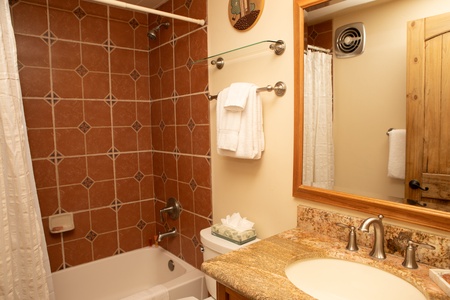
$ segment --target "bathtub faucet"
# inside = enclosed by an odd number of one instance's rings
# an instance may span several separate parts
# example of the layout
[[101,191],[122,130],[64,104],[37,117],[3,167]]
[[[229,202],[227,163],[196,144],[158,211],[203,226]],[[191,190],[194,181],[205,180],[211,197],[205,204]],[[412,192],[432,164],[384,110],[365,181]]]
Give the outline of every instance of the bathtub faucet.
[[174,236],[177,234],[177,231],[175,227],[172,228],[172,229],[164,233],[160,233],[157,235],[157,239],[156,239],[158,243],[162,241],[163,239],[167,237]]

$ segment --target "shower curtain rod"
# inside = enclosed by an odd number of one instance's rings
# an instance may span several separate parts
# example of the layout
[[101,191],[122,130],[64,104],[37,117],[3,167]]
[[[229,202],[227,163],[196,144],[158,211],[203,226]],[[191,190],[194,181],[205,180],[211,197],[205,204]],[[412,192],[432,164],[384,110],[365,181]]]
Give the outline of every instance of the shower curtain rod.
[[116,0],[90,0],[91,2],[95,2],[102,3],[108,5],[119,7],[126,9],[139,11],[152,14],[175,19],[188,22],[194,23],[202,26],[205,25],[205,20],[199,19],[195,19],[166,12],[161,11],[137,5],[127,3],[118,1]]

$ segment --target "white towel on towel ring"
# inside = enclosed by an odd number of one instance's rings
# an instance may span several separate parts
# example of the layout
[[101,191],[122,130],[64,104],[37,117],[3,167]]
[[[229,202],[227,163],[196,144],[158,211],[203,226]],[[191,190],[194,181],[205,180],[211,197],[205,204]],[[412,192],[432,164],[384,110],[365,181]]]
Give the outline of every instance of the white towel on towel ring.
[[156,285],[156,286],[123,298],[121,299],[124,300],[169,300],[169,293],[167,289],[164,285]]
[[405,179],[405,165],[406,143],[406,129],[394,129],[389,132],[389,146],[388,169],[388,176],[391,178],[401,179]]

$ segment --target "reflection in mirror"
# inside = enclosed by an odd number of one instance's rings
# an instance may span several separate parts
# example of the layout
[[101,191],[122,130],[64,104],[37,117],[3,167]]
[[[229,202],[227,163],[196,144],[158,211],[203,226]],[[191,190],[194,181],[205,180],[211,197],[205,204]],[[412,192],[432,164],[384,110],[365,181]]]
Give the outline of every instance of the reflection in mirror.
[[[322,142],[322,148],[332,149],[330,154],[315,155],[329,158],[334,156],[334,171],[328,162],[316,168],[323,173],[332,173],[330,193],[322,188],[328,188],[320,179],[315,182],[315,171],[310,179],[307,169],[311,159],[306,157],[309,145],[297,145],[301,139],[312,139],[306,133],[304,137],[297,130],[302,127],[309,132],[311,127],[315,127],[308,118],[307,92],[305,95],[305,103],[303,108],[303,86],[297,87],[296,91],[298,100],[296,112],[305,117],[305,124],[296,116],[296,150],[294,160],[298,168],[294,174],[294,195],[300,197],[364,211],[378,213],[384,209],[395,218],[450,230],[447,225],[430,225],[428,221],[430,217],[422,214],[423,208],[399,204],[405,202],[405,181],[402,176],[388,176],[389,156],[389,142],[390,136],[386,134],[390,128],[406,129],[406,82],[407,52],[407,22],[414,20],[450,11],[450,2],[441,0],[378,0],[330,14],[334,5],[319,9],[310,5],[325,1],[301,0],[296,2],[299,6],[296,16],[298,21],[296,35],[305,38],[297,41],[298,48],[296,54],[307,50],[307,45],[332,50],[332,93],[331,102],[332,112],[331,125],[319,125],[323,128],[332,128],[332,142]],[[363,53],[347,58],[336,58],[336,50],[333,44],[335,29],[356,23],[364,23],[365,46]],[[303,64],[307,67],[307,58],[297,58],[297,82],[303,82]],[[447,220],[449,214],[431,211],[428,214],[437,214]],[[418,214],[425,220],[408,220],[412,216]],[[402,218],[399,214],[411,214]],[[325,52],[312,50],[306,52]],[[300,158],[298,152],[304,153]],[[305,91],[308,85],[305,81]],[[387,205],[385,200],[390,200]]]

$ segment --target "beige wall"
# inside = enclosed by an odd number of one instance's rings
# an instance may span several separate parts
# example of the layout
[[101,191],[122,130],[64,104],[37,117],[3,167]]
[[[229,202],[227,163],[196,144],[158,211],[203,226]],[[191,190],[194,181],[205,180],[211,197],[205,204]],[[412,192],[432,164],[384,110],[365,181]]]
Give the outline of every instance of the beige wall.
[[390,128],[406,128],[406,42],[407,38],[406,25],[409,21],[441,13],[450,10],[450,2],[443,0],[403,0],[392,2],[335,18],[333,22],[334,29],[344,25],[356,22],[363,22],[366,30],[366,47],[363,55],[345,59],[334,59],[334,127],[336,170],[335,189],[383,199],[402,199],[404,194],[404,180],[387,178],[388,152],[388,138],[385,132]]
[[[229,0],[208,0],[208,46],[210,55],[222,52],[254,42],[267,39],[283,39],[287,45],[287,51],[281,56],[276,56],[272,51],[256,46],[250,55],[246,50],[225,56],[225,67],[221,71],[210,66],[209,77],[209,86],[211,94],[215,94],[232,83],[240,81],[251,82],[263,87],[281,80],[287,84],[288,91],[284,97],[278,98],[272,93],[261,93],[264,112],[264,126],[266,142],[266,149],[261,159],[256,161],[242,160],[219,156],[216,151],[215,133],[216,107],[215,102],[211,102],[211,142],[213,217],[214,223],[220,222],[220,218],[237,211],[255,222],[258,235],[263,238],[296,226],[296,207],[301,204],[345,213],[357,216],[365,216],[364,214],[323,205],[295,198],[291,197],[292,185],[293,153],[293,84],[293,30],[292,1],[274,1],[266,0],[264,10],[258,24],[246,32],[239,32],[230,26],[227,13]],[[427,231],[431,230],[408,224],[386,220],[388,222]]]
[[235,81],[252,82],[259,86],[272,85],[279,81],[284,81],[287,85],[287,94],[279,99],[274,93],[264,92],[260,94],[263,104],[266,148],[261,159],[253,161],[218,156],[215,142],[216,102],[211,103],[212,161],[212,190],[214,222],[220,222],[220,218],[237,211],[255,223],[259,237],[265,237],[296,226],[296,201],[291,197],[293,142],[293,50],[292,5],[291,1],[265,1],[265,6],[258,23],[250,31],[240,32],[230,26],[227,12],[229,0],[213,0],[208,2],[208,47],[210,55],[222,52],[255,42],[268,39],[285,41],[287,48],[283,55],[278,56],[268,49],[269,43],[224,56],[225,66],[221,71],[210,67],[209,80],[211,94],[215,94]]

